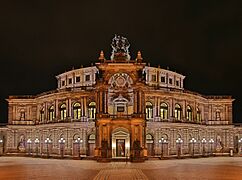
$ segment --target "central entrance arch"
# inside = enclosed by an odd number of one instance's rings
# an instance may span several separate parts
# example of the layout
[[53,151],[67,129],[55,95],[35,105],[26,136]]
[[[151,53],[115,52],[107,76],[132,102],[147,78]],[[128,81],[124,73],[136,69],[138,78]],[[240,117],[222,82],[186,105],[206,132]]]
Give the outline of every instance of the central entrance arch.
[[123,128],[119,127],[119,128],[114,129],[112,133],[112,158],[121,158],[130,156],[130,135],[129,131],[125,128]]

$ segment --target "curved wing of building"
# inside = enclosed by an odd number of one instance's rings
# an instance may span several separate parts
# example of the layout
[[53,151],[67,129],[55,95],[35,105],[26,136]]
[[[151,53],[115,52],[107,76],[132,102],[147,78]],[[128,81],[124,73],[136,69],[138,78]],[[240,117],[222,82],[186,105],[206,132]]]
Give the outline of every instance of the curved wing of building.
[[128,49],[129,45],[126,40],[116,35],[112,42],[113,52],[110,60],[106,60],[102,51],[98,60],[94,66],[76,69],[57,75],[57,89],[34,96],[11,96],[7,99],[9,108],[8,117],[8,124],[4,131],[4,153],[23,153],[30,152],[37,155],[49,155],[57,156],[61,153],[65,155],[78,156],[89,156],[107,158],[118,158],[127,157],[140,158],[159,155],[165,156],[180,155],[197,155],[210,152],[217,153],[227,152],[231,149],[239,151],[238,139],[241,138],[241,127],[235,127],[232,123],[232,104],[234,100],[231,96],[206,96],[185,90],[184,85],[185,76],[175,72],[165,69],[147,66],[139,51],[135,60],[131,60]]

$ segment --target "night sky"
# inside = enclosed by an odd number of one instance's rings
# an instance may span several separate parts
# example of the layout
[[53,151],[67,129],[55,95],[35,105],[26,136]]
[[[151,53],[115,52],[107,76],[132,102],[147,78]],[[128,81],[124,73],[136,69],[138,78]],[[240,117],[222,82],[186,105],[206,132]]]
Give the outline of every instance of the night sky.
[[184,1],[180,0],[166,1],[117,1],[113,0],[107,1],[90,0],[84,1],[63,1],[27,0],[0,0],[0,75],[1,79],[0,92],[0,122],[7,122],[7,103],[5,99],[10,95],[34,95],[46,91],[56,89],[57,85],[55,76],[66,71],[83,66],[89,66],[97,61],[100,50],[104,50],[106,59],[110,59],[111,51],[111,41],[115,33],[127,37],[131,45],[130,49],[132,58],[135,59],[137,51],[141,50],[145,62],[150,62],[151,66],[160,66],[185,75],[185,88],[206,95],[231,95],[234,99],[234,122],[242,122],[242,12],[242,1],[224,0],[190,0]]

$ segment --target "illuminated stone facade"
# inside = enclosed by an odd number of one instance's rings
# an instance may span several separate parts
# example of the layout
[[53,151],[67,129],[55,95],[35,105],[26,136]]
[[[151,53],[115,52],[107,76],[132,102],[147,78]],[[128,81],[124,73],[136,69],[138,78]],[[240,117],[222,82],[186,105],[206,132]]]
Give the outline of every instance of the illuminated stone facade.
[[[232,105],[233,99],[229,96],[204,96],[184,89],[184,82],[185,76],[169,70],[147,66],[144,62],[139,51],[135,60],[131,60],[127,50],[129,45],[122,49],[124,45],[116,46],[113,42],[113,52],[110,60],[106,60],[102,51],[98,61],[94,66],[71,70],[57,76],[58,88],[53,91],[47,92],[34,96],[11,96],[7,99],[9,107],[7,127],[1,129],[2,137],[4,133],[4,153],[25,153],[30,151],[44,156],[48,150],[51,155],[59,155],[61,150],[60,138],[64,138],[64,154],[71,156],[86,156],[107,158],[130,157],[146,157],[160,155],[167,156],[178,155],[200,154],[210,152],[229,152],[229,148],[238,151],[238,139],[242,137],[242,127],[235,127],[232,123]],[[48,144],[44,141],[48,138],[52,141]],[[178,143],[179,137],[182,143]]]

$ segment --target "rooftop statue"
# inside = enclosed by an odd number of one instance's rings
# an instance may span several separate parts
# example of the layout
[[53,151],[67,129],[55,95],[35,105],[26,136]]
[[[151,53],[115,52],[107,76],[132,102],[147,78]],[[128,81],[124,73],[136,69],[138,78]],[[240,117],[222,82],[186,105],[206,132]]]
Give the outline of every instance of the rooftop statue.
[[115,36],[112,40],[111,46],[113,50],[112,51],[111,59],[113,60],[116,55],[122,55],[126,56],[127,59],[130,60],[129,49],[130,45],[127,39],[127,38],[115,34]]

